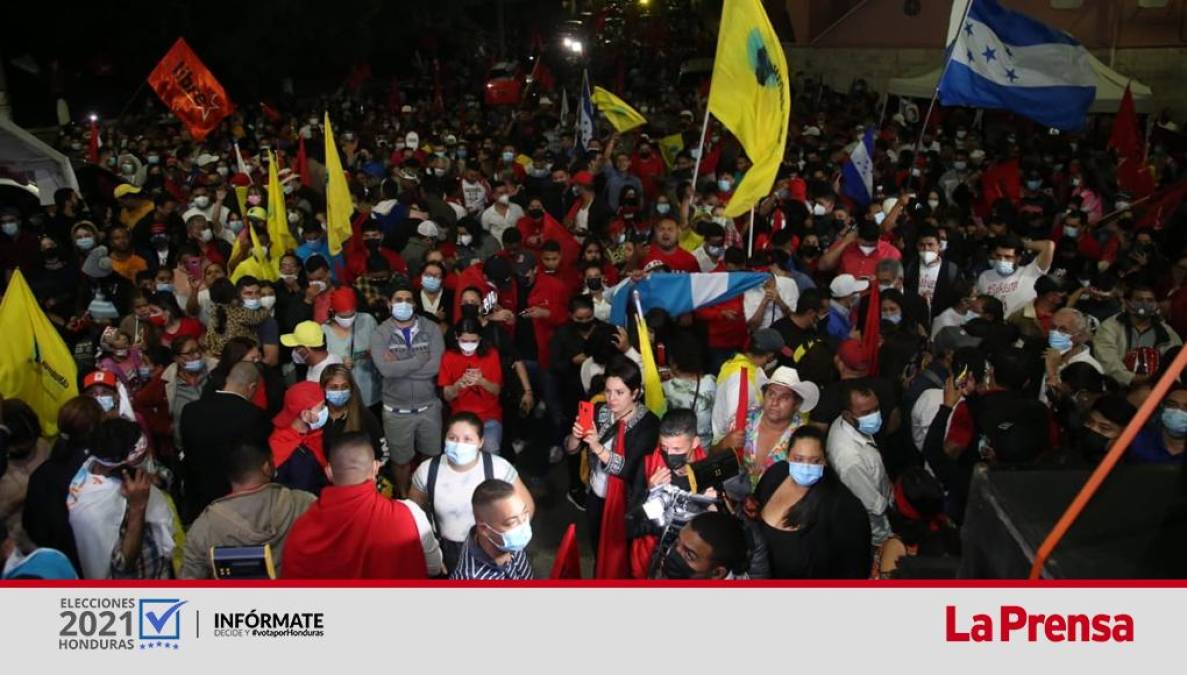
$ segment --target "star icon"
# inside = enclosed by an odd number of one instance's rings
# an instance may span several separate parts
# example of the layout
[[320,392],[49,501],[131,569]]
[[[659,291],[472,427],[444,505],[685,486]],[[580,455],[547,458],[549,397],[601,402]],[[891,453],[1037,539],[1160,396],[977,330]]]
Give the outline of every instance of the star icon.
[[973,26],[971,22],[965,25],[965,29],[964,29],[967,35],[972,36],[973,32]]
[[987,62],[994,60],[996,57],[996,50],[992,49],[993,48],[987,46],[982,54],[985,58]]
[[974,55],[972,51],[971,50],[967,50],[967,59],[970,64],[974,61]]
[[173,644],[172,647],[175,650],[179,649],[179,645],[177,644]]
[[1012,83],[1018,79],[1015,69],[1011,68],[1006,68],[1006,76],[1010,81]]
[[1013,56],[1012,52],[1009,47],[1004,47],[1005,52],[1008,57],[1012,58]]

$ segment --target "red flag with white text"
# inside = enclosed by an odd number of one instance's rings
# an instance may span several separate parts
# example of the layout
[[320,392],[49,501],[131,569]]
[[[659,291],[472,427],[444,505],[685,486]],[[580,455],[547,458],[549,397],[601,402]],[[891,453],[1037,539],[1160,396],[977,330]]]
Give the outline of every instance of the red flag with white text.
[[222,86],[184,40],[180,37],[148,76],[148,83],[162,101],[185,125],[194,139],[201,142],[222,120],[233,112],[234,107]]

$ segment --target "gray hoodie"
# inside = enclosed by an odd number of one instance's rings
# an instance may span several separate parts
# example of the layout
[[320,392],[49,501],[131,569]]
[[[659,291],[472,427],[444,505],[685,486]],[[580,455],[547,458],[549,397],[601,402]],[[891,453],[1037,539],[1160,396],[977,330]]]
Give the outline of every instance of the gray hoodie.
[[383,404],[396,409],[412,409],[424,407],[439,400],[436,380],[445,344],[437,323],[421,315],[414,315],[416,322],[410,331],[411,343],[407,343],[403,331],[396,326],[394,319],[389,318],[376,328],[371,341],[371,353],[372,361],[383,379]]
[[291,489],[276,483],[270,483],[257,490],[239,495],[229,495],[213,501],[193,523],[186,536],[181,573],[183,579],[212,579],[210,549],[214,546],[231,546],[246,547],[270,544],[275,568],[279,572],[285,539],[294,522],[317,498],[311,493]]

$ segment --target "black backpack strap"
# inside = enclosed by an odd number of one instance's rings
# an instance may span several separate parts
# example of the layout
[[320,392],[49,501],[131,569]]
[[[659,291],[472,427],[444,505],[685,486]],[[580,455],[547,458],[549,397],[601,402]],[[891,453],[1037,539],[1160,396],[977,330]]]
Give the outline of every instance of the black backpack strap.
[[441,455],[437,455],[430,460],[429,468],[426,483],[426,498],[428,507],[426,510],[426,514],[434,531],[437,531],[435,520],[435,485],[440,467],[441,463]]
[[493,459],[492,453],[484,452],[479,452],[482,456],[484,475],[484,480],[490,480],[494,478]]

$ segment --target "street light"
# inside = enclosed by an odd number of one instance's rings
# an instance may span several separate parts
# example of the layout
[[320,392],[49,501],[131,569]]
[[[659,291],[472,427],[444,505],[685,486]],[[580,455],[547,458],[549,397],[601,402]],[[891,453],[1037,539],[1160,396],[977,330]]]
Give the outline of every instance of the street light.
[[581,54],[583,51],[583,43],[578,40],[571,40],[568,46],[570,50],[576,54]]

